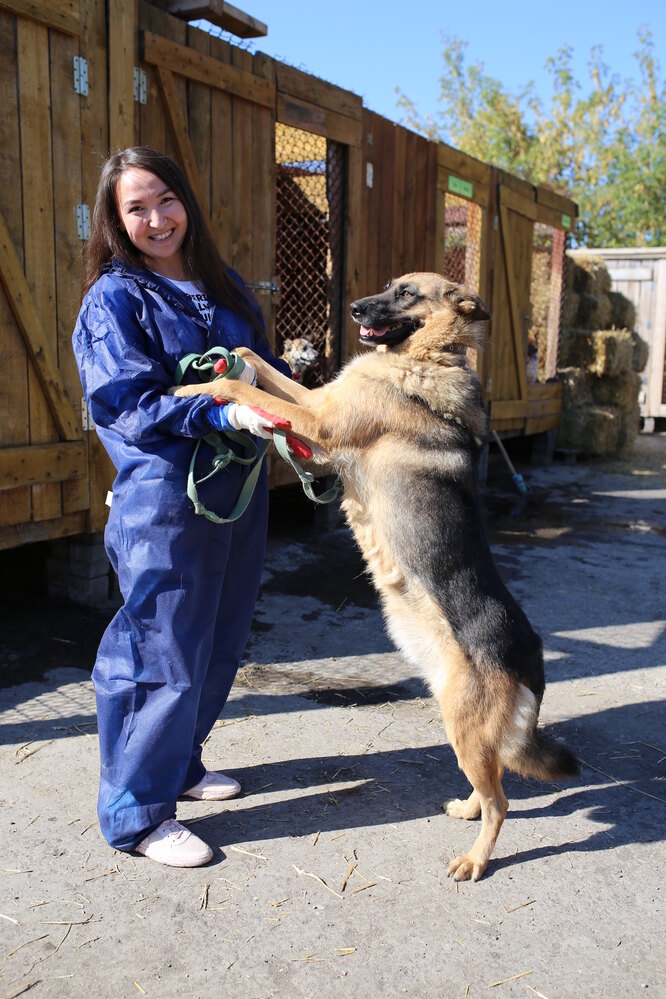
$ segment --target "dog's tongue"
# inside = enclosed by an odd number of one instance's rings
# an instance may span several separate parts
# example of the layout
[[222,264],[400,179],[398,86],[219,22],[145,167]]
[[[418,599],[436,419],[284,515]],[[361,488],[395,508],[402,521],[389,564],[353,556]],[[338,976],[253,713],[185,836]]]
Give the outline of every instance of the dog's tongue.
[[380,337],[386,333],[389,327],[378,328],[380,329],[362,326],[360,332],[361,337]]

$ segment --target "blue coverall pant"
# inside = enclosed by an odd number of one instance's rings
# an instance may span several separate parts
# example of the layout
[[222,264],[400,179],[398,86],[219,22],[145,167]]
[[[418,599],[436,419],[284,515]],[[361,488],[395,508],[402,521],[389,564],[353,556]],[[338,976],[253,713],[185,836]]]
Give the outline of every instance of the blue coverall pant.
[[202,745],[227,700],[249,633],[264,560],[268,499],[264,473],[246,513],[233,525],[214,525],[188,511],[188,528],[176,531],[172,522],[161,526],[147,523],[144,537],[124,537],[121,511],[114,517],[113,506],[106,534],[107,550],[117,574],[125,603],[110,623],[102,639],[93,673],[97,705],[101,766],[98,812],[102,832],[111,847],[129,852],[159,823],[175,815],[178,795],[198,783],[206,771],[201,761]]

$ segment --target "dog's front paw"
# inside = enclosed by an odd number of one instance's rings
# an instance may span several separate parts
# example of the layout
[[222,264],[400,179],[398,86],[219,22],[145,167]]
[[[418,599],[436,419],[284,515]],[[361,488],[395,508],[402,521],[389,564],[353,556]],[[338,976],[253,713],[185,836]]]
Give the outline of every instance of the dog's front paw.
[[448,867],[447,876],[453,876],[455,881],[464,881],[468,880],[477,881],[482,877],[488,863],[482,863],[475,861],[471,854],[465,854],[454,859]]
[[447,815],[458,819],[473,820],[479,817],[481,809],[478,800],[472,796],[466,800],[456,799],[452,799],[442,805],[443,809]]

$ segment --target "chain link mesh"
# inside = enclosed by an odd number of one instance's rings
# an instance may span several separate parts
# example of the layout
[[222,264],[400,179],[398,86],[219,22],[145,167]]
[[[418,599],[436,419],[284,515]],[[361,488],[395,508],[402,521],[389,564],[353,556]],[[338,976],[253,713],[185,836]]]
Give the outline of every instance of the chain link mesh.
[[339,366],[341,354],[344,166],[344,149],[339,144],[305,131],[276,123],[277,204],[276,209],[276,269],[281,283],[281,293],[276,312],[276,347],[288,360],[296,377],[309,388],[323,384]]
[[446,192],[445,197],[444,271],[444,276],[449,280],[466,286],[470,291],[479,292],[480,280],[482,215],[481,207],[458,196]]

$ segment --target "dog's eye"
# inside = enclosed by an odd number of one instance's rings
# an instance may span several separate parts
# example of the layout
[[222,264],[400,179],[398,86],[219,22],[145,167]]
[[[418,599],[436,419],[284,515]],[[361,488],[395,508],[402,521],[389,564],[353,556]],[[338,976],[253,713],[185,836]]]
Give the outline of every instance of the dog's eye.
[[409,299],[414,297],[413,293],[408,289],[403,289],[398,293],[398,297],[402,298]]

